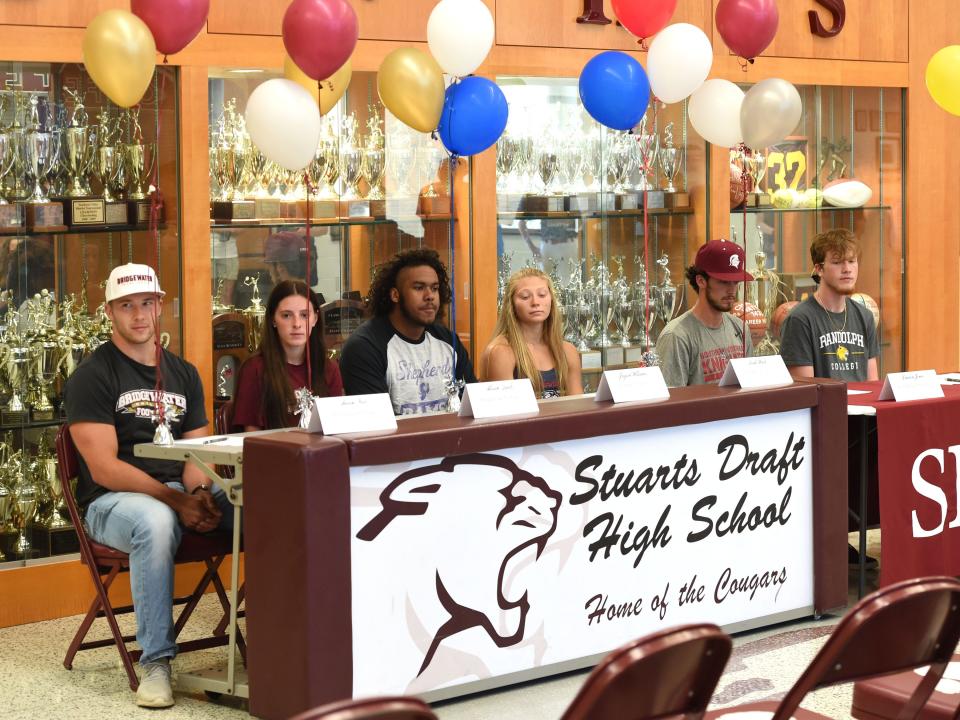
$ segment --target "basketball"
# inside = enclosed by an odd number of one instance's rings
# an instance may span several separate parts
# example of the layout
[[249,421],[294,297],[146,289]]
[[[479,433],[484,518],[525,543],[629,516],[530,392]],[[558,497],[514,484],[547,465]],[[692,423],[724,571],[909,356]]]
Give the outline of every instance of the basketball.
[[880,319],[880,313],[879,306],[873,298],[867,294],[858,292],[851,295],[851,299],[865,306],[872,313],[875,323],[875,327],[879,329]]
[[766,331],[766,320],[763,314],[758,307],[751,303],[736,302],[730,313],[737,318],[742,318],[745,316],[746,322],[750,330],[751,338],[755,347],[763,338]]
[[794,307],[798,305],[798,301],[787,301],[778,306],[775,310],[771,319],[772,333],[776,339],[780,339],[783,325],[787,317]]

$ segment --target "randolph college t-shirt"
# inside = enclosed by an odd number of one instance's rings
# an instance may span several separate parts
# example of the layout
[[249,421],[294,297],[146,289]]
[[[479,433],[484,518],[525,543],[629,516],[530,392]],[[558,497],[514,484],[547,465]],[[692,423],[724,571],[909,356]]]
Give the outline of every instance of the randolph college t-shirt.
[[873,315],[865,306],[847,297],[845,313],[829,313],[812,295],[792,309],[786,320],[782,333],[781,356],[787,366],[812,366],[814,376],[851,382],[866,381],[868,360],[879,355],[879,347]]
[[447,406],[447,383],[452,378],[453,343],[456,342],[456,378],[473,384],[476,380],[465,346],[446,328],[437,324],[426,326],[422,337],[417,342],[398,333],[387,317],[375,317],[365,323],[352,334],[343,348],[340,366],[345,392],[349,395],[380,393],[389,393],[396,416],[444,411]]

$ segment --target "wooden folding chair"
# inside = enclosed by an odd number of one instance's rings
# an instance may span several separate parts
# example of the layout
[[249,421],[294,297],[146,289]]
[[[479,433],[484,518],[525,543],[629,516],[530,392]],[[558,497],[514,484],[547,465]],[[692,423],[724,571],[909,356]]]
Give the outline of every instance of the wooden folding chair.
[[960,637],[960,582],[952,578],[931,577],[908,580],[885,587],[865,597],[840,621],[823,647],[781,702],[751,703],[709,712],[707,717],[712,719],[744,712],[772,712],[772,720],[814,720],[825,717],[799,707],[806,694],[823,687],[926,666],[930,666],[925,675],[902,705],[896,717],[900,720],[910,720],[918,715],[942,676]]
[[[67,507],[78,536],[81,560],[88,568],[96,594],[67,651],[64,661],[66,669],[71,669],[77,651],[116,645],[128,678],[131,689],[135,691],[140,684],[132,664],[141,656],[141,650],[128,650],[127,643],[136,639],[133,635],[123,636],[115,616],[135,611],[133,606],[112,606],[109,597],[109,589],[118,575],[129,570],[129,555],[94,541],[88,536],[73,493],[71,481],[79,472],[79,458],[71,437],[68,425],[63,425],[58,432],[56,442],[59,475]],[[179,635],[207,588],[212,585],[225,611],[229,609],[229,602],[218,572],[220,565],[232,549],[231,537],[224,533],[202,535],[186,530],[183,534],[175,560],[177,564],[203,562],[207,569],[191,594],[174,599],[174,605],[184,605],[175,624],[175,638]],[[214,635],[178,644],[178,652],[185,652],[227,645],[229,637]],[[93,621],[98,617],[105,617],[113,637],[102,640],[84,641]],[[246,650],[242,636],[238,634],[238,645],[244,658]]]
[[680,715],[692,720],[702,717],[731,652],[731,640],[719,627],[709,624],[697,624],[676,627],[649,635],[614,650],[597,665],[563,715],[561,720],[641,720]]
[[379,697],[340,701],[312,709],[296,715],[289,720],[438,720],[436,716],[427,704],[415,698],[405,697]]

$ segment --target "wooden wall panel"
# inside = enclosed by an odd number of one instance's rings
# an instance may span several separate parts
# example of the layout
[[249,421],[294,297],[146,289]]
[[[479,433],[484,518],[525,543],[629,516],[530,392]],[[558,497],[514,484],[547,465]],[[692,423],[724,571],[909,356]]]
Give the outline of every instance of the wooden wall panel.
[[68,27],[76,27],[85,28],[92,18],[105,10],[117,8],[129,9],[129,3],[123,0],[18,0],[16,1],[0,2],[0,24],[35,26]]
[[[358,16],[361,38],[410,42],[426,41],[426,23],[437,0],[358,0],[352,4]],[[271,35],[277,36],[281,35],[282,19],[289,2],[263,2],[259,0],[211,0],[208,22],[208,33],[215,34]]]
[[[606,26],[576,23],[576,18],[582,14],[584,5],[582,0],[496,0],[496,44],[501,45],[606,49],[637,50],[637,40],[628,32],[614,22]],[[686,22],[708,29],[711,23],[710,0],[679,0],[673,22]],[[612,10],[610,0],[604,0],[605,15],[612,20],[616,17]]]
[[960,175],[960,155],[953,150],[960,135],[960,119],[947,113],[933,102],[925,87],[924,75],[927,62],[938,49],[957,41],[955,29],[960,27],[960,5],[953,0],[914,0],[910,5],[910,89],[907,95],[906,265],[907,271],[907,369],[936,368],[943,372],[956,370],[960,365],[960,306],[958,294],[960,279],[960,204],[958,200],[957,179]]
[[[808,12],[816,9],[823,25],[830,28],[832,21],[830,12],[812,0],[778,0],[779,22],[777,35],[763,55],[772,57],[872,61],[904,62],[908,60],[907,30],[909,0],[845,0],[846,22],[841,32],[833,38],[821,38],[812,34],[809,29]],[[714,31],[715,52],[724,47],[720,34]],[[720,0],[713,0],[714,10]]]

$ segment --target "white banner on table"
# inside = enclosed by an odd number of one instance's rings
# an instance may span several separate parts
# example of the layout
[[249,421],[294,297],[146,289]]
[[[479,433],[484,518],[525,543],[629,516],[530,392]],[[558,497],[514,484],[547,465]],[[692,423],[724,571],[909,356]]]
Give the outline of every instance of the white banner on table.
[[807,608],[813,605],[811,438],[810,411],[789,412],[397,464],[351,468],[353,670],[354,696],[420,693],[599,654],[655,630],[684,623],[707,621],[726,625]]

